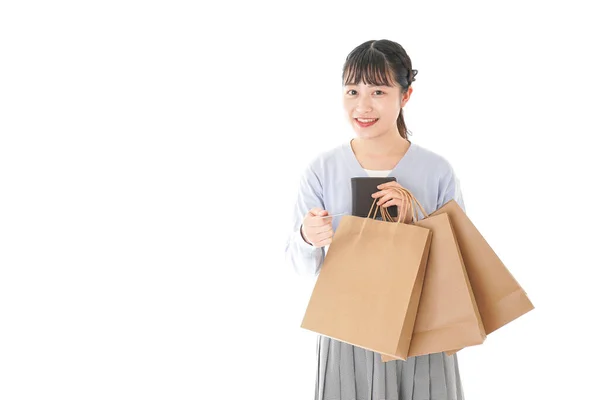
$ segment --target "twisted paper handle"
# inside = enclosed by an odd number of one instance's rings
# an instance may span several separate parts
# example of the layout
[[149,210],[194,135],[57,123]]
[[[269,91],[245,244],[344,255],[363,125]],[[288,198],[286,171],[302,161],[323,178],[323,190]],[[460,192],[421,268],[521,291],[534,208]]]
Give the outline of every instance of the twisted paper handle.
[[[403,187],[398,188],[392,188],[404,196],[407,201],[403,203],[405,203],[409,209],[410,213],[412,216],[412,222],[416,222],[418,220],[418,216],[417,211],[413,204],[416,203],[425,218],[429,217],[428,216],[420,202],[416,198],[409,190]],[[387,208],[381,207],[382,220],[386,221],[393,222],[393,218],[388,212]],[[397,223],[400,223],[402,220],[401,216],[405,215],[403,207],[398,207],[398,219]],[[371,218],[371,213],[373,210],[373,206],[375,206],[378,199],[374,199],[374,200],[368,215],[367,218]],[[375,209],[375,213],[373,215],[373,219],[377,214],[377,212],[380,207],[378,204]]]

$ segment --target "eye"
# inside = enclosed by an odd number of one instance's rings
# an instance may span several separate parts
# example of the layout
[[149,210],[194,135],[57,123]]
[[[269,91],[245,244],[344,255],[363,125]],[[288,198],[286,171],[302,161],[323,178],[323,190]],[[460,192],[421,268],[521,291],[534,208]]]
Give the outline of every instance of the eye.
[[352,95],[351,91],[352,92],[356,92],[356,91],[352,89],[347,92],[347,93]]
[[375,92],[380,92],[383,96],[384,92],[380,90],[376,90]]

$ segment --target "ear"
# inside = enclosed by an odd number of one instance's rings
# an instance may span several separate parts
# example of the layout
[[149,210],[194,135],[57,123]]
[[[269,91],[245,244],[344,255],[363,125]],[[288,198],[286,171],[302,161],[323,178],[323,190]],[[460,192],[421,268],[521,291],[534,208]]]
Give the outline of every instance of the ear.
[[413,90],[412,86],[409,86],[408,90],[402,95],[401,102],[401,107],[404,107],[408,101],[411,95]]

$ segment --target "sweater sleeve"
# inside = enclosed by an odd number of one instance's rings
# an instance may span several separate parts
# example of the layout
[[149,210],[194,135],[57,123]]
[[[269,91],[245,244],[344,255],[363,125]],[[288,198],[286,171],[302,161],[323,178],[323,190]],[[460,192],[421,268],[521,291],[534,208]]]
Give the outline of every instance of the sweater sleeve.
[[455,200],[462,210],[466,213],[466,212],[459,180],[452,166],[449,166],[449,170],[445,177],[440,181],[440,192],[439,192],[437,208],[440,208],[450,200]]
[[306,243],[301,235],[301,227],[304,217],[311,208],[318,207],[324,209],[323,193],[322,184],[313,170],[310,166],[304,172],[300,180],[296,202],[293,211],[293,223],[292,230],[287,239],[285,251],[286,260],[293,268],[298,275],[312,277],[317,276],[319,272],[324,259],[324,247],[318,248]]

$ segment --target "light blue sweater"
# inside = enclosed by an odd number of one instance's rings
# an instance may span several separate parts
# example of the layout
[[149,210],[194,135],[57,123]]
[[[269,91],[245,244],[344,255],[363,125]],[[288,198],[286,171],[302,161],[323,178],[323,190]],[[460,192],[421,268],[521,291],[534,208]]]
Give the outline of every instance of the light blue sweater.
[[[352,210],[351,189],[351,177],[369,176],[355,156],[349,141],[322,153],[310,162],[301,177],[295,206],[292,231],[288,238],[285,251],[287,260],[298,274],[304,276],[317,276],[321,268],[328,247],[317,248],[305,242],[301,237],[300,230],[304,217],[311,208],[318,207],[328,210],[329,214],[346,213],[350,215]],[[453,198],[463,210],[465,210],[459,182],[451,165],[445,158],[412,142],[408,150],[388,176],[395,177],[400,185],[411,191],[429,215]],[[333,217],[334,238],[336,229],[343,216]],[[419,220],[423,217],[419,211]]]

